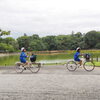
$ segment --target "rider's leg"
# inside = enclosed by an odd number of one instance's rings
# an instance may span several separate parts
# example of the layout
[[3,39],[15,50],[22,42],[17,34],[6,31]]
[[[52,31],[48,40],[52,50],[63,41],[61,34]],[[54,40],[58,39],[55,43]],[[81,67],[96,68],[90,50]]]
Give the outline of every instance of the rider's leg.
[[79,58],[74,60],[78,62],[78,65],[79,63],[81,67],[82,63],[82,60],[80,60]]
[[25,66],[29,64],[28,63],[27,60],[25,64],[24,62]]
[[82,64],[82,60],[79,61],[80,67]]
[[22,67],[23,65],[24,69],[27,64],[28,66],[28,62],[26,61],[21,62],[23,63]]

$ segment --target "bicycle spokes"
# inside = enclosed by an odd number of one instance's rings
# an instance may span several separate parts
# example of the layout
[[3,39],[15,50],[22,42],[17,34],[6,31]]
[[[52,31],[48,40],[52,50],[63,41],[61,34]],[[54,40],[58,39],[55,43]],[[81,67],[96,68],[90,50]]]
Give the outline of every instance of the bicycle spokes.
[[75,71],[77,67],[77,64],[73,61],[69,61],[66,65],[67,69],[70,71]]
[[86,71],[90,71],[94,70],[95,66],[93,62],[85,62],[83,66]]
[[22,73],[24,71],[24,67],[21,65],[16,64],[15,67],[17,73]]
[[33,73],[37,73],[40,69],[41,66],[38,64],[32,64],[30,67],[30,71]]

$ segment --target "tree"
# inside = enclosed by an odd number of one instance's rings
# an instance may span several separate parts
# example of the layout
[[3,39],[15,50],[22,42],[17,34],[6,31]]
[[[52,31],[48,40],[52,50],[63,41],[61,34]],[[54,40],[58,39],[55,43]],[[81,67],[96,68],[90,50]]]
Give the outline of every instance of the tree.
[[5,38],[4,37],[3,42],[7,44],[11,44],[12,46],[12,42],[16,42],[14,41],[16,40],[11,37],[6,37],[8,38]]
[[28,36],[22,36],[18,38],[17,39],[19,45],[19,49],[22,49],[20,48],[25,47],[26,50],[28,50],[30,40]]
[[26,32],[25,34],[24,32],[24,36],[27,36]]
[[42,40],[48,51],[49,50],[56,50],[57,48],[57,46],[55,36],[45,36],[47,37],[43,37]]
[[79,37],[78,38],[82,37],[82,33],[81,32],[77,32],[75,35],[75,37]]
[[95,46],[96,49],[100,49],[100,43],[97,43]]
[[94,31],[90,31],[88,32],[87,32],[84,38],[84,40],[87,46],[87,49],[91,49],[95,48],[96,44],[99,43],[100,43],[100,32]]
[[14,52],[14,50],[13,46],[5,44],[6,43],[0,43],[0,51],[5,52]]
[[4,31],[0,29],[0,37],[4,35],[10,35],[10,31]]
[[45,50],[45,45],[41,42],[43,41],[37,40],[33,41],[31,41],[31,43],[29,45],[31,51],[34,51],[32,50],[36,51],[40,51]]
[[17,41],[13,38],[12,37],[8,37],[3,39],[3,43],[5,43],[9,45],[12,45],[15,50],[18,50],[19,49],[19,45]]
[[68,35],[59,35],[55,37],[56,39],[57,49],[60,50],[64,50],[68,49],[68,42],[69,44],[68,40],[69,42]]
[[38,35],[36,34],[32,34],[34,35],[30,36],[30,40],[36,40],[40,39]]

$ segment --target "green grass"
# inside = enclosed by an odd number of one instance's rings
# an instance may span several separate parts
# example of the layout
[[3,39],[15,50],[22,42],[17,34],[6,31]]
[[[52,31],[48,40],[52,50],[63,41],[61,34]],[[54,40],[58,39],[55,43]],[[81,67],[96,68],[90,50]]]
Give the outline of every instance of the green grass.
[[96,66],[100,67],[100,62],[94,62],[95,66]]

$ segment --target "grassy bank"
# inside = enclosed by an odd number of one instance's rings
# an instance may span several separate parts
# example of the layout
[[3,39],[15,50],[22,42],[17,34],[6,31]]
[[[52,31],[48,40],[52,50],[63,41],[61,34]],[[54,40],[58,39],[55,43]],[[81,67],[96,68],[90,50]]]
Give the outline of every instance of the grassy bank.
[[100,67],[100,62],[94,62],[95,66]]

